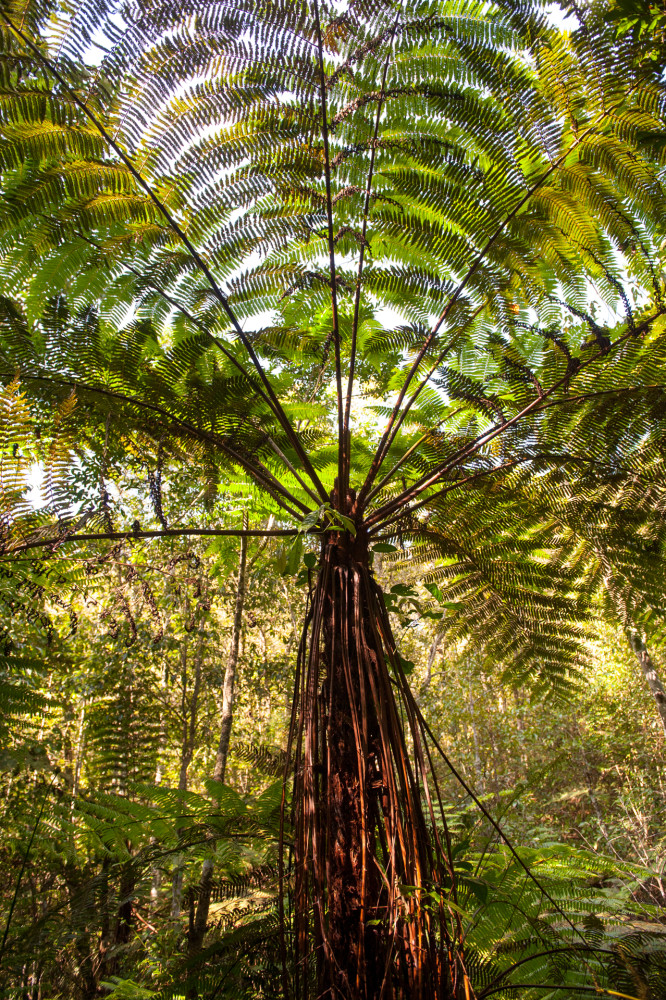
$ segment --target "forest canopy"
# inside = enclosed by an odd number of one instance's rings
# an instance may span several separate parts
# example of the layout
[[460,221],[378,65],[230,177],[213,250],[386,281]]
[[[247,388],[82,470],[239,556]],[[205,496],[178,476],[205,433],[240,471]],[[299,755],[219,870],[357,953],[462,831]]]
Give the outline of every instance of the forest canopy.
[[171,0],[1,0],[0,13],[0,597],[1,790],[0,995],[10,1000],[293,998],[297,1000],[574,1000],[587,994],[651,1000],[666,995],[664,912],[666,692],[661,679],[665,637],[666,92],[663,5],[627,0],[560,3],[462,0]]

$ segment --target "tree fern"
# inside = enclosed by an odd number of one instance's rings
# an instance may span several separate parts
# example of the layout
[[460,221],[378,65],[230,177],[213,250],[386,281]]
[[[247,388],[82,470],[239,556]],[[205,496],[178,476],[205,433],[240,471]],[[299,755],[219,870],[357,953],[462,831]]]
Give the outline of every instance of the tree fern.
[[[264,507],[282,520],[276,531],[321,535],[321,556],[302,633],[287,757],[294,767],[294,920],[292,937],[281,937],[285,996],[289,948],[297,967],[296,995],[463,997],[475,989],[454,894],[458,888],[449,841],[436,830],[428,731],[411,697],[383,598],[370,574],[368,545],[385,538],[436,538],[457,620],[513,654],[515,669],[556,683],[581,664],[582,623],[588,581],[575,575],[571,541],[541,515],[557,511],[559,470],[571,466],[607,481],[645,464],[625,402],[633,393],[653,404],[664,347],[652,334],[664,310],[659,252],[663,212],[663,81],[614,30],[601,3],[577,12],[579,30],[555,29],[536,4],[350,3],[340,9],[314,2],[283,6],[208,4],[129,7],[34,5],[3,8],[5,195],[0,223],[5,284],[3,372],[43,407],[56,405],[78,427],[113,423],[120,439],[152,441],[156,452],[265,495]],[[81,507],[94,530],[82,533],[73,519],[52,532],[12,538],[12,553],[64,540],[140,535],[141,523],[112,532],[101,500]],[[610,402],[606,434],[595,434],[585,402],[601,393]],[[359,392],[384,428],[359,435]],[[99,438],[89,433],[82,462],[99,452]],[[425,902],[449,878],[446,902]],[[395,690],[414,745],[410,759]],[[636,286],[639,305],[631,304],[627,273]],[[594,319],[598,300],[611,322]]]

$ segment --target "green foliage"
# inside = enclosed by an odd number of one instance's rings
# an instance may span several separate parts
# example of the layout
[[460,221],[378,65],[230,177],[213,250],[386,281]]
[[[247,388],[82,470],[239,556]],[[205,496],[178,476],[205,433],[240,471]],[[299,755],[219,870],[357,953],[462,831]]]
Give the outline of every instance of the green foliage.
[[[406,636],[431,627],[453,653],[469,643],[518,690],[571,695],[598,661],[591,647],[602,609],[659,645],[663,639],[664,217],[663,10],[652,4],[572,4],[567,29],[555,24],[537,3],[434,0],[270,5],[219,2],[125,5],[9,1],[0,9],[0,275],[0,526],[3,558],[0,599],[8,619],[0,685],[12,843],[2,861],[22,873],[8,908],[7,953],[15,991],[75,990],[87,1000],[107,981],[114,996],[162,995],[266,996],[278,981],[276,893],[258,898],[263,875],[274,880],[277,794],[250,766],[275,774],[293,758],[255,749],[282,740],[292,653],[319,569],[306,537],[372,556],[375,574],[392,573],[383,605]],[[612,876],[581,852],[557,847],[524,853],[526,866],[544,873],[538,888],[513,855],[494,845],[481,854],[461,839],[451,885],[429,887],[429,906],[446,906],[477,996],[543,995],[543,986],[574,996],[578,986],[657,996],[663,985],[658,928],[638,929],[637,873],[617,863]],[[245,718],[271,694],[265,720],[231,755],[231,771],[244,771],[243,795],[204,780],[213,772],[210,735],[218,708],[210,691],[221,691],[220,644],[233,645],[235,550],[225,539],[241,531],[267,533],[266,561],[249,581],[261,608],[245,607]],[[248,891],[249,911],[222,910],[205,949],[185,957],[180,912],[190,891],[188,941],[194,941],[200,871],[215,859],[218,896]],[[248,630],[280,607],[294,635],[247,640]],[[418,656],[390,650],[394,682],[418,676]],[[607,955],[581,959],[582,937]],[[215,538],[208,553],[180,536]],[[160,878],[171,876],[172,919]],[[39,469],[41,502],[29,494]]]
[[[333,14],[323,37],[328,134],[311,110],[320,99],[317,64],[306,28],[310,13],[234,8],[221,35],[216,14],[203,3],[190,42],[179,7],[147,14],[121,37],[105,7],[75,19],[66,8],[37,9],[17,31],[8,9],[6,27],[6,197],[0,222],[8,293],[3,312],[4,364],[11,387],[41,413],[59,406],[44,481],[49,500],[39,523],[58,517],[58,535],[116,528],[105,483],[117,455],[153,452],[147,483],[157,531],[171,523],[162,506],[162,468],[185,464],[187,478],[209,497],[222,476],[227,490],[244,494],[253,482],[287,530],[356,531],[361,519],[371,532],[409,531],[414,556],[439,545],[451,583],[451,638],[471,632],[544,684],[564,687],[583,664],[588,581],[577,576],[556,532],[536,538],[531,484],[549,486],[560,477],[644,474],[645,456],[636,455],[635,401],[646,426],[662,406],[658,370],[663,363],[661,258],[663,86],[636,63],[634,50],[600,5],[590,5],[578,31],[561,31],[534,8],[421,5]],[[397,407],[382,438],[372,425],[340,449],[332,375],[334,363],[380,419]],[[12,536],[35,540],[35,514],[10,486]],[[364,501],[353,516],[331,499],[335,474],[348,465],[345,475]],[[500,503],[504,524],[482,556],[477,536],[497,521]],[[281,572],[297,573],[298,549],[287,545],[277,559]],[[77,462],[90,471],[73,490],[72,441],[77,440]],[[338,261],[334,282],[324,269],[329,236]],[[235,321],[255,316],[259,326],[248,338]],[[540,498],[546,517],[557,500],[552,490]],[[75,517],[58,498],[59,492],[79,502]],[[327,236],[327,184],[335,226]],[[104,422],[104,446],[90,423]],[[103,47],[90,63],[92,35]],[[27,48],[30,68],[15,71]],[[49,17],[49,41],[38,40]]]
[[663,59],[666,23],[666,12],[662,4],[645,2],[645,0],[620,0],[611,9],[611,18],[616,24],[618,37],[630,37],[640,61],[650,60],[657,64]]

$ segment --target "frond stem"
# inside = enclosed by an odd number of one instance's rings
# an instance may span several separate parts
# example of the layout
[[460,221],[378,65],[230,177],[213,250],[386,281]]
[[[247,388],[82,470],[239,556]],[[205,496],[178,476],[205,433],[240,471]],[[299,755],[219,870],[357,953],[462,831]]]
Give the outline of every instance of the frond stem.
[[366,523],[371,524],[405,504],[431,486],[454,466],[474,454],[500,434],[517,424],[521,419],[538,411],[545,406],[543,401],[565,385],[602,356],[617,348],[626,341],[635,337],[645,330],[654,320],[666,310],[662,309],[638,326],[622,335],[608,349],[601,349],[585,362],[581,363],[575,371],[567,373],[540,396],[536,398],[513,417],[495,425],[477,437],[473,442],[454,453],[444,465],[434,472],[424,477],[373,514]]
[[320,78],[322,133],[324,148],[324,162],[328,235],[329,265],[331,289],[332,326],[335,360],[338,421],[338,492],[341,509],[346,513],[346,490],[344,484],[344,472],[347,464],[345,458],[348,446],[345,436],[343,410],[340,335],[339,326],[333,218],[329,137],[327,110],[326,78],[323,55],[323,43],[318,0],[313,0],[314,15],[317,38],[318,65]]
[[134,179],[145,192],[188,251],[208,282],[211,290],[223,309],[244,346],[275,408],[275,412],[311,479],[323,498],[328,499],[325,489],[312,465],[271,384],[252,345],[246,336],[225,295],[217,283],[210,269],[183,229],[135,166],[119,144],[110,134],[101,122],[64,78],[53,64],[40,50],[12,21],[4,11],[0,10],[0,16],[14,34],[18,36],[21,40],[63,87],[67,90],[71,98],[119,157]]
[[[496,229],[479,252],[455,290],[422,346],[413,363],[402,386],[364,484],[359,494],[359,504],[363,502],[382,463],[385,453],[385,447],[398,416],[409,387],[423,359],[453,307],[491,249],[509,224],[542,186],[566,161],[572,152],[603,123],[602,122],[621,104],[617,103],[605,110],[594,123],[584,130],[532,185]],[[634,89],[635,85],[628,92]]]
[[480,992],[477,1000],[481,1000],[492,993],[499,982],[520,966],[540,958],[562,953],[568,954],[581,951],[610,955],[614,954],[612,949],[588,946],[584,948],[579,946],[569,946],[549,949],[545,951],[535,953],[514,963],[509,969],[504,971],[491,982],[488,987]]
[[135,530],[100,533],[82,533],[69,535],[62,537],[58,536],[27,541],[19,545],[6,547],[0,554],[2,556],[50,545],[58,547],[63,544],[73,542],[112,540],[151,539],[156,538],[201,536],[206,537],[231,537],[235,538],[250,537],[268,538],[275,537],[293,537],[299,534],[299,529],[226,529],[182,528],[183,529]]
[[[41,375],[33,375],[21,373],[20,378],[32,381],[37,381],[66,386],[75,389],[80,389],[119,400],[140,408],[149,410],[175,423],[196,438],[207,440],[221,448],[231,458],[243,467],[256,482],[270,493],[290,515],[299,519],[300,515],[275,496],[274,491],[293,504],[301,508],[302,513],[308,513],[308,508],[285,488],[262,463],[254,464],[234,449],[228,442],[216,435],[196,427],[174,415],[164,408],[109,389],[93,386],[74,380]],[[6,373],[0,372],[0,377],[11,377]]]
[[411,514],[434,500],[463,485],[493,473],[512,468],[527,459],[514,459],[503,464],[479,471],[464,478],[459,479],[434,493],[429,495],[418,503],[407,509],[402,509],[391,517],[378,523],[374,528],[369,530],[370,536],[380,530],[384,530],[391,524],[403,517]]
[[273,450],[284,463],[294,477],[304,490],[317,505],[319,505],[319,498],[308,486],[298,473],[295,468],[270,435],[267,440]]
[[371,503],[375,496],[379,494],[384,487],[393,477],[399,469],[422,443],[428,439],[443,423],[454,418],[465,409],[461,407],[456,410],[451,414],[437,422],[432,428],[418,438],[414,444],[405,452],[390,470],[374,488],[367,497],[367,504]]
[[[370,151],[370,158],[365,195],[356,288],[353,313],[350,350],[349,371],[343,426],[344,438],[346,442],[350,432],[350,413],[354,382],[362,280],[365,260],[366,238],[373,177],[382,108],[384,100],[386,83],[392,52],[390,47],[385,59]],[[343,489],[345,492],[349,485],[351,454],[351,446],[345,455],[345,463]],[[395,20],[389,39],[389,45],[392,44],[399,21],[399,15]]]
[[562,990],[580,992],[593,993],[598,996],[605,996],[619,998],[622,1000],[640,1000],[636,996],[626,994],[602,987],[597,986],[577,985],[554,985],[524,983],[520,984],[505,984],[502,986],[481,994],[484,998],[507,990],[526,990],[539,989],[552,991],[553,990]]
[[[409,412],[426,386],[445,358],[455,345],[455,340],[452,340],[443,348],[426,374],[421,381],[396,420],[384,446],[383,452],[380,458],[379,467],[381,467],[393,444]],[[472,314],[459,331],[459,334],[470,325],[486,307],[487,303],[485,300]]]
[[[148,279],[137,269],[126,263],[123,263],[123,268],[136,276],[139,280],[144,282],[163,299],[203,333],[209,339],[249,382],[257,393],[266,403],[274,414],[279,420],[279,415],[271,399],[264,391],[261,386],[234,355],[210,332],[205,324],[193,314],[181,303],[171,296],[152,280]],[[78,230],[76,235],[85,242],[105,254],[104,246]]]

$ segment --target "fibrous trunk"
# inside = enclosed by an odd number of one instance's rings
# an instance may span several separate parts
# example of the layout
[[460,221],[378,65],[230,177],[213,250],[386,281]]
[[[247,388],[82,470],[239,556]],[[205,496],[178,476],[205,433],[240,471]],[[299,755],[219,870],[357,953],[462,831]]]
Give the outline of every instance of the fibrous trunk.
[[[296,996],[336,1000],[445,1000],[465,995],[466,976],[459,952],[453,958],[443,886],[452,887],[453,871],[440,841],[441,802],[436,815],[427,785],[426,763],[421,734],[396,652],[381,592],[372,578],[363,539],[340,535],[325,544],[300,649],[298,679],[292,718],[293,757],[295,764],[293,799],[293,950]],[[406,731],[413,747],[408,753]]]

